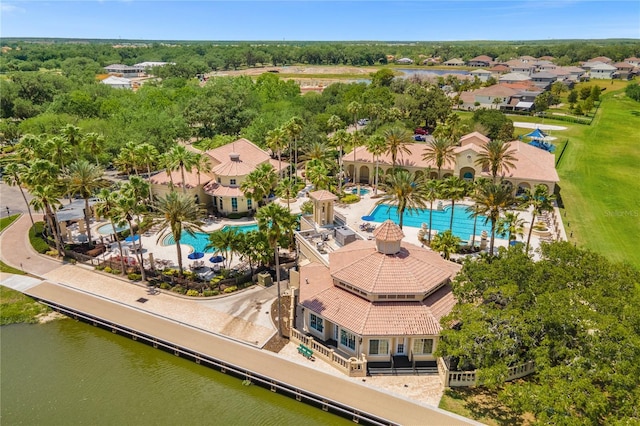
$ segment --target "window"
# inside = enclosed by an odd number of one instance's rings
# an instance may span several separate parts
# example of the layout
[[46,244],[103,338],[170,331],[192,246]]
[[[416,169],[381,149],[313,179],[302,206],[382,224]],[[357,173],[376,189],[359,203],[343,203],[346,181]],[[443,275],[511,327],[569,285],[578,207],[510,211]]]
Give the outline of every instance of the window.
[[431,354],[433,349],[433,339],[415,339],[413,345],[413,353],[416,354]]
[[219,209],[221,209],[222,211],[223,207],[223,199],[221,198],[219,198]]
[[250,199],[247,199],[247,207],[250,211],[252,208],[252,199],[248,198]]
[[389,340],[380,340],[376,339],[369,341],[369,355],[389,355]]
[[231,197],[232,211],[233,212],[237,212],[238,210],[238,205],[237,198],[233,197],[232,199]]
[[341,345],[345,346],[351,349],[355,349],[355,335],[354,335],[343,329],[341,329],[340,332],[340,341]]
[[236,185],[236,179],[230,179],[230,185]]
[[323,332],[323,319],[319,317],[314,314],[310,314],[310,324],[311,328],[320,332]]
[[221,184],[219,183],[221,183],[221,178],[219,177],[217,177],[217,183]]

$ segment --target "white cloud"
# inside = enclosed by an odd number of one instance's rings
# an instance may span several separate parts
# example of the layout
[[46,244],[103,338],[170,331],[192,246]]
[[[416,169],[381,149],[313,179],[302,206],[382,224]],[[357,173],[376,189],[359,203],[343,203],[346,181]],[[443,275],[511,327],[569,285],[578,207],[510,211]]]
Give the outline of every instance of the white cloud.
[[20,13],[24,13],[25,9],[19,7],[14,5],[3,2],[4,3],[0,3],[0,12],[5,13],[16,13],[14,12]]

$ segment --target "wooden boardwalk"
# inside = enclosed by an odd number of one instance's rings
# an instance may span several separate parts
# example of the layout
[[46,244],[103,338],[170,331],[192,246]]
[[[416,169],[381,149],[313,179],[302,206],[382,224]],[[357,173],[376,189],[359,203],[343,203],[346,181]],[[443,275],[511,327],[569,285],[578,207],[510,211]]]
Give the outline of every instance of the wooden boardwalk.
[[[295,388],[308,395],[318,396],[322,400],[326,400],[330,407],[334,402],[338,406],[349,408],[349,412],[366,413],[384,423],[411,425],[450,425],[479,424],[473,421],[447,412],[375,390],[336,376],[323,373],[283,359],[274,354],[187,326],[88,294],[49,282],[44,282],[25,290],[25,293],[36,298],[100,320],[105,323],[120,327],[169,343],[177,349],[184,349],[190,353],[196,353],[232,366],[237,370],[246,371],[255,376],[277,383],[286,384],[288,388]],[[272,390],[279,389],[273,385]]]

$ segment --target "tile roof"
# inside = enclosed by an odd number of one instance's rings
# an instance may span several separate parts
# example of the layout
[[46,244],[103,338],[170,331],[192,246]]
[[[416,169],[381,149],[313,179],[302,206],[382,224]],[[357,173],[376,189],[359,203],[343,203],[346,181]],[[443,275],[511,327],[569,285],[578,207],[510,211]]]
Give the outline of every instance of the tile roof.
[[214,181],[213,181],[203,187],[204,191],[209,194],[214,196],[227,197],[243,197],[244,195],[240,188],[236,186],[232,187],[228,186],[224,186]]
[[389,218],[374,230],[373,235],[376,240],[383,241],[399,241],[403,239],[405,235],[400,227],[392,221]]
[[322,201],[326,201],[337,200],[338,198],[337,196],[329,191],[325,190],[317,190],[319,191],[314,191],[309,193],[309,197],[315,200]]
[[482,144],[482,145],[487,143],[491,140],[490,139],[481,133],[476,131],[473,132],[465,135],[460,138],[460,142],[461,146],[467,145],[467,144],[471,143]]
[[520,81],[529,80],[532,78],[527,75],[517,72],[511,72],[500,76],[499,80],[502,81]]
[[[168,185],[172,180],[175,187],[182,187],[182,174],[180,170],[175,170],[171,172],[171,177],[164,171],[158,173],[152,176],[149,180],[150,184]],[[193,188],[198,186],[198,175],[196,169],[194,168],[190,171],[185,171],[185,180],[187,188]],[[200,183],[204,185],[211,181],[214,177],[206,173],[200,173]]]
[[469,60],[469,62],[477,61],[486,62],[490,62],[494,59],[486,55],[480,55],[476,57]]
[[491,86],[475,90],[472,93],[476,96],[494,96],[507,97],[511,96],[518,91],[505,86],[503,85],[497,84]]
[[245,176],[252,172],[256,168],[256,164],[248,164],[241,160],[234,161],[230,160],[219,164],[212,168],[212,172],[220,176]]
[[234,153],[238,153],[243,162],[250,165],[256,166],[262,163],[269,161],[271,158],[269,154],[248,140],[243,138],[241,138],[235,141],[217,148],[207,151],[206,154],[210,156],[214,163],[214,167],[221,163],[225,163],[231,161],[230,154]]

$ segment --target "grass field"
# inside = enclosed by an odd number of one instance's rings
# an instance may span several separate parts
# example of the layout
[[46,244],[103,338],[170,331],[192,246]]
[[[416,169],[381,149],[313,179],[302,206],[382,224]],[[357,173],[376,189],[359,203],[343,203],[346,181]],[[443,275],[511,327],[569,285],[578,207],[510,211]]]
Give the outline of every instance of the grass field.
[[15,290],[0,285],[0,325],[5,325],[19,323],[33,323],[38,322],[38,317],[50,311],[48,307],[37,302],[33,299]]

